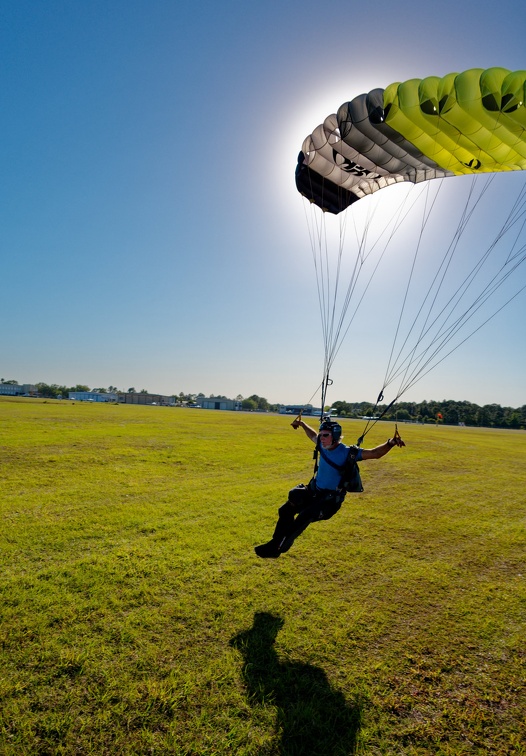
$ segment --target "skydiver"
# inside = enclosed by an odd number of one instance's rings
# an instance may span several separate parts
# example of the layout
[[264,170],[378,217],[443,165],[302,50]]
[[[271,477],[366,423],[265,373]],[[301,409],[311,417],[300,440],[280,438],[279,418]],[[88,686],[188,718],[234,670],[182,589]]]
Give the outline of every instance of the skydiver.
[[356,462],[380,458],[387,454],[394,446],[403,447],[405,444],[396,429],[394,436],[382,444],[371,449],[362,449],[358,447],[349,447],[342,443],[342,428],[338,423],[326,418],[320,423],[319,434],[299,417],[291,423],[294,429],[301,427],[309,439],[318,446],[319,454],[319,462],[316,473],[307,486],[301,484],[289,491],[288,501],[277,510],[279,515],[272,539],[266,543],[255,547],[255,553],[262,558],[276,558],[288,551],[298,536],[314,521],[330,519],[340,508],[347,491],[340,487],[342,479],[342,469],[351,449]]

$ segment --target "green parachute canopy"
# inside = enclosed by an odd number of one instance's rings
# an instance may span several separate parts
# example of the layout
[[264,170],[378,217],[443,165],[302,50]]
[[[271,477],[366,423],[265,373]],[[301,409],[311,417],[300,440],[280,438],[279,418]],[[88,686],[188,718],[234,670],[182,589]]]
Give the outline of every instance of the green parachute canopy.
[[461,74],[453,73],[442,78],[432,77],[391,84],[385,89],[375,89],[343,104],[336,114],[329,115],[304,141],[296,169],[296,185],[300,193],[324,210],[337,214],[359,199],[389,185],[400,182],[419,182],[441,177],[526,169],[526,71],[511,72],[503,68],[469,69]]

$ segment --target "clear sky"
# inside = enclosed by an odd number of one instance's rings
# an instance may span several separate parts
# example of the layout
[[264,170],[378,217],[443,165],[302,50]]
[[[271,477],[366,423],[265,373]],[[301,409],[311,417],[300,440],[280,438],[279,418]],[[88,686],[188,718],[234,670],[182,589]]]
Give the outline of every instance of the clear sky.
[[[0,96],[1,100],[0,183],[0,375],[6,380],[142,389],[167,394],[185,392],[266,397],[271,402],[306,402],[315,391],[323,371],[323,346],[314,270],[302,200],[293,183],[296,160],[304,138],[346,99],[395,81],[495,65],[515,70],[526,68],[524,36],[526,8],[520,1],[483,4],[478,0],[415,1],[289,0],[204,0],[198,3],[181,0],[5,0],[0,5]],[[408,401],[453,399],[516,406],[526,404],[525,292],[489,324],[406,394]],[[401,288],[388,265],[362,307],[334,364],[331,400],[374,401],[381,385],[390,346],[386,340],[397,314]],[[499,202],[506,204],[508,187],[500,184]]]

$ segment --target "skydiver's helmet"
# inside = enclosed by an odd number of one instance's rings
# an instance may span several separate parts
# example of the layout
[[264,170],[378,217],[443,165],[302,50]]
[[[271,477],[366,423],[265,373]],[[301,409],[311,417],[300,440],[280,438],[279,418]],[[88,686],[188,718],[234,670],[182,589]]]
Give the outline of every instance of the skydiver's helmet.
[[342,434],[342,428],[340,424],[331,420],[327,418],[324,418],[321,423],[319,429],[320,431],[324,430],[328,431],[332,433],[333,440],[334,444],[339,442]]

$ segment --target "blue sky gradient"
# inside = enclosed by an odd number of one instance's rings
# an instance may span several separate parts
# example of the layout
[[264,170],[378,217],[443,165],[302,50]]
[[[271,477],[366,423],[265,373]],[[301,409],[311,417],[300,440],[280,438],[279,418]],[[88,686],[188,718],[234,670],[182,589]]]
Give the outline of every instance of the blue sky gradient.
[[[483,5],[478,2],[323,2],[211,2],[112,0],[26,2],[4,2],[0,9],[1,183],[0,374],[5,380],[140,388],[163,393],[195,392],[246,396],[255,393],[273,402],[305,402],[312,398],[323,372],[323,349],[315,279],[302,199],[294,187],[294,167],[304,138],[346,99],[397,80],[496,65],[515,70],[526,68],[523,33],[526,18],[522,2]],[[516,406],[526,403],[525,292],[493,321],[407,393],[405,400],[451,399]],[[374,400],[381,386],[390,344],[389,324],[395,319],[401,286],[389,264],[361,308],[334,366],[330,400]],[[506,207],[518,184],[499,185],[497,202]]]

